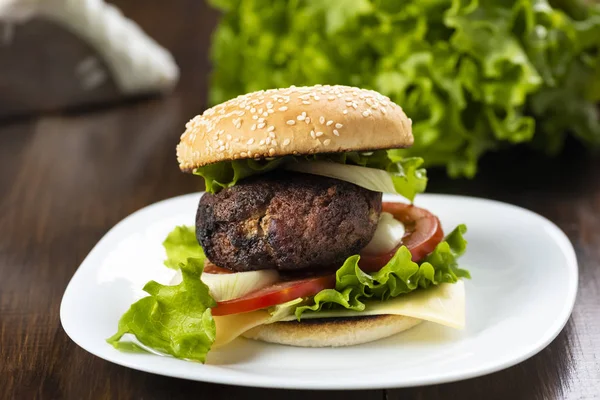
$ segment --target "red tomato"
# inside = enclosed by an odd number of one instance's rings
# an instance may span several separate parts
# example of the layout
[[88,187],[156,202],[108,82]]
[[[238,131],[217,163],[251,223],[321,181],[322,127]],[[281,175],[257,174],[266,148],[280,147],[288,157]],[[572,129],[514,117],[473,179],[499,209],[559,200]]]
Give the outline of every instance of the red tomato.
[[218,316],[248,312],[269,307],[287,302],[300,297],[305,297],[312,296],[324,289],[335,287],[335,275],[323,276],[291,281],[282,281],[248,294],[240,298],[219,302],[216,307],[212,308],[212,315]]
[[393,250],[388,253],[380,254],[376,254],[360,253],[361,258],[358,265],[366,272],[379,271],[394,255],[398,249],[403,245],[407,247],[412,255],[412,261],[416,262],[421,260],[435,249],[436,246],[442,241],[444,236],[442,228],[438,218],[426,210],[415,206],[402,203],[384,202],[382,206],[382,211],[391,213],[395,218],[403,223],[405,227],[405,234],[400,244]]
[[210,260],[206,259],[204,266],[204,271],[202,272],[209,274],[230,274],[235,272],[225,268],[219,267],[210,261]]

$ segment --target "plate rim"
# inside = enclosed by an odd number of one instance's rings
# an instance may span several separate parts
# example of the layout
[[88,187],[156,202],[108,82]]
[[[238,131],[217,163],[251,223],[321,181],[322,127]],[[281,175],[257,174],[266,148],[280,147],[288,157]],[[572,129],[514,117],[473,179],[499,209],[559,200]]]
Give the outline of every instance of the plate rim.
[[[484,368],[472,368],[466,371],[462,369],[456,372],[451,370],[443,374],[413,379],[409,382],[400,382],[396,379],[380,379],[376,381],[358,380],[342,385],[336,385],[326,380],[308,380],[283,379],[279,377],[261,376],[261,380],[254,376],[249,376],[244,370],[243,377],[217,373],[220,367],[208,365],[208,367],[216,369],[205,376],[198,376],[196,368],[194,373],[173,371],[152,365],[133,365],[125,359],[115,349],[115,354],[103,352],[101,347],[91,348],[84,346],[70,328],[70,323],[65,315],[68,301],[75,289],[73,288],[84,266],[105,246],[112,234],[140,214],[151,211],[175,200],[184,200],[188,198],[198,198],[206,192],[195,192],[164,199],[141,208],[128,215],[110,228],[92,248],[75,271],[65,289],[60,306],[60,320],[62,328],[70,339],[81,348],[92,355],[121,366],[153,374],[202,382],[262,388],[270,388],[300,390],[354,390],[399,388],[448,383],[487,375],[516,365],[537,354],[551,343],[562,331],[570,319],[576,300],[578,288],[579,269],[575,249],[566,234],[554,223],[547,218],[523,207],[501,201],[470,196],[428,193],[419,195],[422,199],[429,198],[436,200],[451,199],[481,202],[511,208],[519,212],[524,212],[539,221],[549,229],[555,242],[566,257],[569,282],[567,295],[563,307],[544,334],[526,351],[516,357]],[[398,196],[384,194],[384,200],[399,199]],[[241,372],[235,371],[236,375]]]

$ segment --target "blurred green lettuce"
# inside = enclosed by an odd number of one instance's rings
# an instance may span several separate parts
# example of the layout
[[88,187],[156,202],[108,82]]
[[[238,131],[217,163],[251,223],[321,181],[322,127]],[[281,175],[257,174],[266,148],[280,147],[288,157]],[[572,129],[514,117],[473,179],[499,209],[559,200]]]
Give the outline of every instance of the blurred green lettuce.
[[213,36],[212,53],[214,68],[209,102],[215,104],[245,92],[288,85],[343,84],[375,89],[389,96],[414,120],[415,146],[400,154],[423,156],[428,166],[445,165],[450,176],[474,176],[478,158],[485,152],[526,141],[549,153],[559,152],[568,132],[590,146],[600,145],[600,122],[597,104],[600,98],[600,5],[572,0],[411,0],[211,0],[212,5],[223,11],[223,17]]

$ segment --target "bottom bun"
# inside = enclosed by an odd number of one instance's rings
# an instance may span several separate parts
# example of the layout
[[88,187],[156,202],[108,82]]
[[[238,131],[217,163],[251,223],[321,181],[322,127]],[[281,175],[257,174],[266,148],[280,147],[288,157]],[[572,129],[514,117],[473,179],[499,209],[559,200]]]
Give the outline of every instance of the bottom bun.
[[280,322],[258,326],[244,333],[243,337],[267,342],[302,347],[333,347],[350,346],[370,342],[388,337],[411,328],[423,321],[422,320],[405,316],[391,315],[376,315],[372,316],[314,319],[307,319],[302,321]]

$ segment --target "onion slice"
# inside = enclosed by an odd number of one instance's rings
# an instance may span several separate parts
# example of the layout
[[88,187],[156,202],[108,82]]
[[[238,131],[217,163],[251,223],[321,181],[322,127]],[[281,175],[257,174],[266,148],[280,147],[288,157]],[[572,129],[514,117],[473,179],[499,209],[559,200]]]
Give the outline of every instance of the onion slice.
[[289,163],[285,165],[286,169],[298,172],[324,176],[349,182],[361,187],[378,192],[399,194],[395,187],[392,177],[392,173],[380,169],[322,161],[303,161]]

